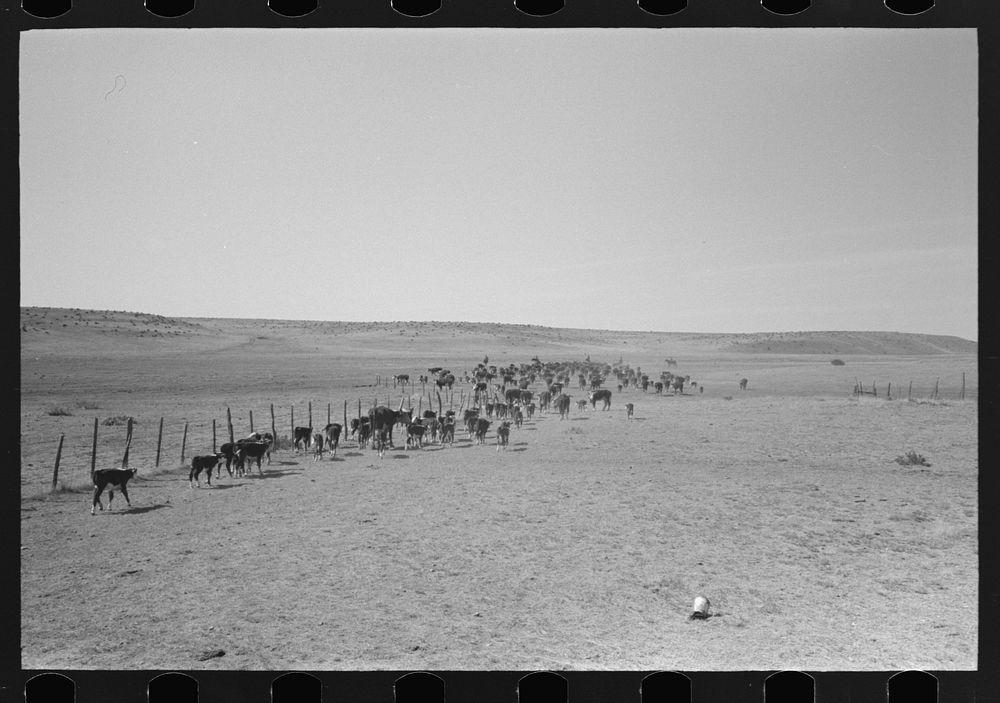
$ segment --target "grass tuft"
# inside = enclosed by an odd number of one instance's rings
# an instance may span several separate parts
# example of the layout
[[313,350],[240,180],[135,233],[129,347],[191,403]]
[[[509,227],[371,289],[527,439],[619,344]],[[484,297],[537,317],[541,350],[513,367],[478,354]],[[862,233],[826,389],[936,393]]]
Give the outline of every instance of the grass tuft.
[[82,400],[84,401],[79,401],[75,404],[77,408],[90,410],[99,408],[99,406],[96,402],[87,400]]
[[836,359],[836,358],[831,361],[832,366],[833,365],[838,366],[844,366],[845,362],[841,359]]
[[932,465],[923,456],[911,450],[904,455],[897,456],[894,461],[898,464],[905,466],[919,465],[929,467]]
[[54,416],[71,416],[74,414],[67,409],[58,406],[54,406],[49,408],[45,411],[47,415]]

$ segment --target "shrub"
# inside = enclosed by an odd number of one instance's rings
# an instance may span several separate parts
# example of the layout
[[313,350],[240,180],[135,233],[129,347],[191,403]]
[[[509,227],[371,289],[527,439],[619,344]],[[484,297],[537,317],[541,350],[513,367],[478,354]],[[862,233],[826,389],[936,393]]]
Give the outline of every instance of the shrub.
[[84,400],[76,403],[76,408],[89,409],[87,410],[100,408],[96,402],[92,401]]
[[[116,416],[104,419],[101,424],[106,426],[119,425],[127,425],[130,418],[129,416]],[[136,424],[134,420],[133,419],[133,423]]]
[[723,396],[723,399],[729,401],[733,400],[733,396]]
[[844,360],[838,359],[833,359],[831,362],[832,365],[839,366],[844,366],[845,364]]
[[46,410],[46,414],[52,416],[72,416],[72,412],[64,408],[60,407],[51,407]]
[[921,455],[913,451],[909,451],[904,455],[897,456],[895,462],[903,466],[919,465],[928,467],[932,465]]

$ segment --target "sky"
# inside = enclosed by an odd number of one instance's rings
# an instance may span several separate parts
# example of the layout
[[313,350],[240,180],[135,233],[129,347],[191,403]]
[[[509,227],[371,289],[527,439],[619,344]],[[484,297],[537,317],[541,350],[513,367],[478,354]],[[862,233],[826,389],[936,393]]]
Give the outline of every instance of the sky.
[[689,332],[871,330],[945,334],[978,340],[977,225],[978,48],[975,30],[967,29],[66,29],[23,32],[20,43],[20,305],[125,310],[176,316],[368,321],[437,320],[520,323],[561,327]]

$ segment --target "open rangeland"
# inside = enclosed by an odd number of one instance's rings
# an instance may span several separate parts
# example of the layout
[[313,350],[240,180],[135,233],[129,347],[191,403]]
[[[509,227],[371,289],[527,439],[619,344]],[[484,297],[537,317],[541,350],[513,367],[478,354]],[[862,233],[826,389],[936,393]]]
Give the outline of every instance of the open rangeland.
[[[23,669],[631,669],[728,670],[975,669],[978,633],[976,345],[951,338],[865,333],[713,335],[594,331],[460,323],[346,323],[173,319],[129,313],[31,308],[21,310],[21,628]],[[272,403],[278,437],[307,422],[311,401],[314,428],[342,420],[377,402],[426,408],[432,385],[393,386],[392,375],[406,373],[413,381],[439,365],[462,377],[441,402],[457,409],[471,387],[463,377],[486,357],[497,367],[539,361],[619,362],[658,378],[668,357],[701,388],[674,395],[615,388],[608,411],[572,407],[567,421],[543,411],[511,430],[508,449],[496,452],[496,419],[479,447],[459,425],[454,445],[406,449],[401,427],[383,458],[345,437],[335,459],[281,449],[261,472],[191,489],[180,456],[184,423],[188,423],[185,457],[211,453],[213,418],[219,444],[228,440],[225,409],[230,408],[236,436],[270,428]],[[94,418],[130,417],[135,421],[129,464],[139,472],[129,485],[130,509],[116,491],[113,510],[91,516],[90,459]],[[100,424],[97,469],[120,466],[126,427]],[[695,596],[709,598],[711,618],[688,620]],[[49,492],[59,434],[65,434],[57,491]],[[159,420],[164,419],[160,467],[154,468]],[[930,466],[894,461],[911,450]],[[879,394],[851,397],[856,380]],[[574,402],[586,393],[571,383]]]

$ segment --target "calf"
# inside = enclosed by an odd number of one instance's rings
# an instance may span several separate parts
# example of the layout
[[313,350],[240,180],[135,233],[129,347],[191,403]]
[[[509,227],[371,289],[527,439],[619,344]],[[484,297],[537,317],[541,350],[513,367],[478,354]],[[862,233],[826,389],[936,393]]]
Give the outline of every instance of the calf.
[[454,440],[455,420],[454,416],[450,415],[445,417],[441,427],[441,444],[452,444]]
[[294,427],[293,434],[293,442],[297,453],[301,443],[303,451],[308,448],[312,435],[312,427]]
[[130,502],[127,490],[127,482],[136,475],[137,469],[100,469],[93,472],[94,490],[92,509],[92,515],[95,515],[95,508],[99,507],[104,510],[100,497],[105,488],[108,488],[109,505],[107,509],[111,510],[114,493],[114,487],[118,487],[130,508]]
[[506,450],[509,440],[510,426],[511,424],[508,420],[500,423],[497,429],[497,453],[502,449]]
[[224,456],[221,452],[216,454],[196,456],[192,458],[191,468],[189,474],[189,486],[193,488],[196,484],[200,489],[200,483],[199,476],[204,469],[209,486],[211,486],[211,474],[213,468],[217,468]]
[[422,448],[423,437],[427,428],[422,424],[416,422],[408,425],[407,430],[406,446],[409,448]]
[[314,453],[314,462],[322,459],[324,448],[324,435],[320,433],[316,433],[313,437],[313,444],[315,448]]
[[588,401],[586,399],[582,399],[577,401],[577,404],[578,410],[585,410]]
[[532,418],[535,411],[536,407],[534,402],[529,402],[526,407],[527,418],[530,419]]
[[330,423],[324,427],[324,432],[326,443],[333,453],[333,457],[335,458],[342,429],[342,425],[338,423]]
[[477,409],[466,409],[463,414],[463,423],[466,428],[470,438],[475,434],[476,424],[479,418],[478,411]]
[[485,437],[491,422],[484,418],[478,418],[475,423],[475,428],[474,432],[475,438],[475,443],[480,445],[485,444]]
[[514,424],[517,428],[521,428],[524,418],[522,409],[519,407],[515,407],[513,410],[513,418]]
[[242,442],[237,444],[235,457],[236,465],[236,470],[239,475],[244,475],[248,473],[247,462],[248,458],[251,469],[255,459],[258,467],[258,471],[262,476],[261,461],[262,457],[267,453],[270,445],[266,442]]
[[[219,453],[225,460],[225,467],[231,478],[233,475],[233,463],[235,456],[237,445],[236,443],[225,443],[221,445]],[[217,478],[219,478],[221,473],[221,463],[216,465]]]
[[633,417],[634,407],[632,403],[627,403],[626,405],[627,419],[631,420]]

